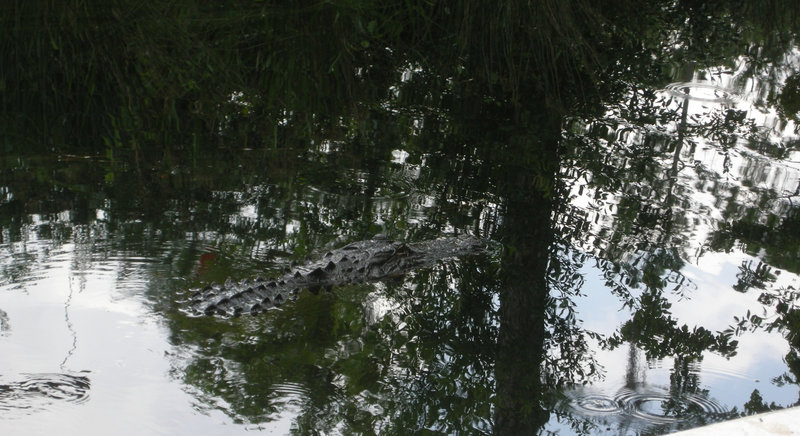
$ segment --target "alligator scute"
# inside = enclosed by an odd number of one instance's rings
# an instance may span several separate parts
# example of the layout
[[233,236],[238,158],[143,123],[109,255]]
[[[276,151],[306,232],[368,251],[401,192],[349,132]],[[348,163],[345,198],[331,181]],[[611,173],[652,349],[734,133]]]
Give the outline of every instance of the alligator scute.
[[328,290],[335,286],[348,284],[378,281],[402,275],[414,269],[432,265],[442,259],[486,252],[489,248],[489,241],[470,236],[456,236],[409,244],[393,241],[383,237],[351,243],[339,249],[327,252],[320,260],[292,268],[282,276],[268,281],[260,277],[254,280],[246,279],[236,282],[229,278],[223,286],[215,283],[204,287],[190,290],[190,313],[196,315],[237,316],[246,313],[255,315],[282,304],[285,300],[294,296],[303,288],[316,293],[323,288]]

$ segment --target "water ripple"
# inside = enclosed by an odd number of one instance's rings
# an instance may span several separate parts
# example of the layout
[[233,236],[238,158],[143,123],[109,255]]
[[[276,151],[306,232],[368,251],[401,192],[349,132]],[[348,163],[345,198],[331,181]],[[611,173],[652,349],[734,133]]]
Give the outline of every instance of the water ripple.
[[616,394],[612,396],[600,392],[588,390],[575,390],[568,394],[569,404],[578,414],[590,417],[620,417],[625,416],[633,418],[641,424],[648,425],[660,425],[684,422],[699,416],[707,417],[726,413],[725,408],[714,400],[703,395],[692,393],[672,394],[668,390],[653,386],[641,386],[634,389],[625,387],[618,390]]
[[667,85],[663,90],[675,97],[701,102],[716,103],[734,103],[742,98],[733,91],[712,83],[692,82],[678,82]]
[[305,386],[303,384],[291,382],[280,382],[272,385],[272,388],[275,395],[280,398],[303,399],[308,398],[311,394],[310,390]]
[[317,196],[337,198],[341,197],[350,198],[368,198],[372,200],[400,200],[405,199],[414,194],[416,190],[413,172],[401,170],[391,170],[373,180],[370,173],[354,169],[338,170],[335,176],[331,176],[331,180],[324,181],[325,188],[318,187],[313,183],[308,185],[309,194],[312,198]]
[[623,412],[624,410],[617,401],[613,398],[608,397],[601,394],[589,394],[577,397],[572,400],[573,407],[584,414],[595,415],[608,415],[617,414]]
[[0,336],[7,336],[10,329],[10,325],[7,313],[1,309],[0,310]]
[[692,393],[686,393],[678,395],[673,395],[668,391],[651,387],[639,390],[621,389],[615,397],[616,402],[631,415],[646,422],[654,424],[663,424],[681,421],[692,416],[703,415],[714,415],[724,413],[725,409],[713,399]]
[[0,381],[0,411],[9,411],[20,410],[33,412],[44,409],[55,400],[81,404],[89,399],[90,382],[89,378],[83,375],[74,375],[63,373],[38,373],[36,374],[22,374],[23,379],[5,383]]

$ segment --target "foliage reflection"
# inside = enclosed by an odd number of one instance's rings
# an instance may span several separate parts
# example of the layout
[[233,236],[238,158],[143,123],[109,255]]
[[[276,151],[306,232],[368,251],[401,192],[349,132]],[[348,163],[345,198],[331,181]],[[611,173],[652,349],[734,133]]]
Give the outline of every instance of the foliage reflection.
[[[3,130],[0,219],[5,250],[32,230],[55,246],[73,241],[84,228],[98,228],[90,239],[110,239],[112,250],[134,252],[165,262],[167,272],[154,268],[147,296],[154,312],[166,320],[175,346],[174,375],[208,408],[220,408],[238,421],[258,426],[290,413],[296,432],[399,434],[409,432],[534,434],[556,418],[583,432],[584,419],[558,406],[566,391],[602,377],[593,349],[640,348],[650,360],[674,359],[662,413],[677,420],[653,428],[668,431],[736,415],[738,411],[702,410],[708,395],[689,368],[711,352],[729,358],[737,353],[736,335],[758,329],[781,332],[790,345],[786,372],[775,383],[797,384],[800,371],[795,288],[775,286],[778,270],[798,274],[798,186],[764,184],[763,161],[775,165],[797,148],[735,104],[735,88],[695,84],[714,76],[767,84],[780,127],[796,117],[797,76],[786,73],[797,23],[789,6],[772,20],[736,2],[507,2],[495,5],[465,0],[448,5],[424,2],[312,2],[290,8],[263,2],[235,1],[226,7],[189,0],[141,5],[125,2],[40,1],[5,4],[2,89],[9,92],[0,114]],[[226,319],[188,317],[181,309],[186,288],[232,276],[277,274],[293,262],[380,232],[405,241],[469,232],[501,243],[495,254],[453,260],[380,284],[345,286],[317,296],[303,291],[297,300],[263,316]],[[682,322],[671,311],[674,296],[690,299],[700,290],[684,272],[688,261],[735,248],[761,259],[742,263],[734,292],[757,292],[770,317],[748,313],[722,332]],[[587,264],[593,264],[631,317],[608,336],[584,329],[575,310]],[[3,280],[19,281],[37,266],[19,261],[3,266]],[[755,391],[744,413],[771,408]],[[632,377],[620,395],[642,394]],[[721,164],[696,158],[704,151],[721,158]],[[721,93],[698,98],[697,90]]]

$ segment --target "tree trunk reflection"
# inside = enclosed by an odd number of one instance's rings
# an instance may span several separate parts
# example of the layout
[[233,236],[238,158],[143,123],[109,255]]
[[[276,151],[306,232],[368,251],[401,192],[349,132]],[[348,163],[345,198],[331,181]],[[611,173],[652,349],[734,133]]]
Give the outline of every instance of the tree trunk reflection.
[[495,434],[536,434],[549,418],[549,414],[543,407],[542,400],[545,389],[541,372],[544,356],[545,334],[545,313],[549,298],[547,275],[553,232],[551,218],[555,202],[555,177],[558,159],[557,148],[560,126],[558,117],[552,116],[547,119],[534,121],[535,129],[526,128],[524,136],[511,139],[503,167],[507,175],[502,183],[506,204],[499,236],[505,246],[502,261],[502,275],[503,285],[500,295],[498,351],[496,365],[496,387]]

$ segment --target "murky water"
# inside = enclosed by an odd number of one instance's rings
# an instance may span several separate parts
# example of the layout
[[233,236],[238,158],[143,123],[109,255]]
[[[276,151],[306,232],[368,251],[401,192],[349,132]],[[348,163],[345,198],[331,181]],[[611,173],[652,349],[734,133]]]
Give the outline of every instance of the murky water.
[[[411,189],[420,166],[397,162],[384,167],[376,185],[364,180],[370,175],[353,169],[329,169],[331,182],[311,183],[282,198],[274,193],[290,190],[284,180],[270,178],[239,191],[217,191],[212,199],[164,208],[164,214],[179,217],[175,223],[124,218],[127,212],[98,196],[89,216],[77,217],[68,209],[54,213],[13,215],[3,229],[0,356],[0,426],[9,434],[59,432],[89,434],[237,434],[252,431],[276,433],[321,431],[334,434],[362,427],[397,432],[399,426],[429,415],[431,431],[490,431],[492,379],[490,349],[481,349],[494,337],[496,293],[492,272],[499,262],[494,254],[476,259],[453,259],[391,282],[355,285],[317,296],[303,292],[296,300],[259,316],[228,319],[194,318],[186,314],[186,291],[193,286],[233,277],[279,274],[294,260],[335,248],[355,236],[336,237],[335,225],[304,236],[311,223],[340,218],[338,208],[368,208],[373,217],[368,229],[414,238],[391,223],[424,221],[437,213],[464,214],[464,210],[425,199],[425,189]],[[664,432],[730,418],[758,391],[765,402],[788,406],[797,400],[797,385],[777,382],[789,370],[783,358],[791,349],[780,331],[741,334],[735,356],[701,351],[702,359],[648,358],[644,349],[630,343],[610,350],[595,342],[592,352],[602,374],[576,380],[579,384],[561,389],[546,430],[597,433]],[[763,254],[746,252],[740,245],[724,251],[706,251],[706,236],[716,229],[726,193],[753,177],[781,192],[798,184],[798,168],[791,162],[773,162],[744,149],[733,149],[725,157],[738,163],[711,192],[688,168],[680,177],[684,233],[672,241],[682,253],[683,266],[661,274],[674,320],[719,332],[749,310],[761,307],[759,292],[734,292],[744,269],[764,263]],[[570,297],[582,329],[608,337],[633,316],[615,287],[622,283],[634,297],[643,291],[634,272],[614,271],[602,256],[613,247],[607,241],[623,199],[612,194],[597,196],[590,185],[578,183],[571,204],[587,224],[563,257],[575,260],[578,291]],[[797,271],[767,266],[769,278],[763,292],[797,289]],[[224,208],[214,229],[194,228],[182,206],[196,216],[205,208]],[[711,169],[722,156],[715,150],[698,148],[685,160]],[[478,228],[485,227],[493,212],[478,214]],[[90,169],[100,162],[88,159],[70,165]],[[764,164],[751,172],[753,161]]]
[[[193,434],[486,434],[514,428],[556,434],[662,434],[799,403],[800,155],[796,122],[776,110],[779,91],[800,66],[800,52],[792,47],[773,65],[753,65],[744,57],[706,69],[687,61],[667,84],[652,87],[620,81],[599,111],[551,120],[546,114],[516,113],[492,98],[466,99],[465,107],[404,106],[402,85],[428,72],[407,65],[388,94],[360,115],[322,123],[304,137],[288,127],[296,114],[287,108],[269,129],[247,117],[258,111],[243,92],[234,91],[214,137],[149,147],[114,137],[101,153],[63,153],[48,146],[34,152],[18,137],[0,158],[0,434],[94,435]],[[418,242],[454,235],[475,235],[492,248],[417,266],[402,274],[301,290],[254,316],[200,316],[191,310],[191,290],[232,279],[291,277],[300,266],[342,246],[380,234],[398,241]],[[263,143],[230,146],[239,121]],[[359,262],[385,267],[386,259],[352,253]],[[388,256],[410,256],[406,246]]]

